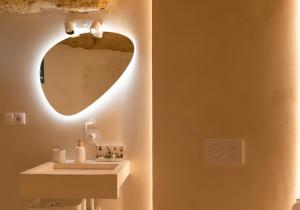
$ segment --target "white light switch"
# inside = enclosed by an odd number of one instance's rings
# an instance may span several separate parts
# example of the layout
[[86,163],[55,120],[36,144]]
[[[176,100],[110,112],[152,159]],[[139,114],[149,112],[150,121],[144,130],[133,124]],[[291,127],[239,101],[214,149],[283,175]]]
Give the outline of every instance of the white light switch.
[[4,113],[4,124],[9,125],[25,125],[26,123],[26,113]]
[[220,165],[227,166],[240,166],[244,164],[245,162],[245,147],[244,140],[242,139],[238,139],[218,138],[214,138],[210,139],[205,139],[204,142],[204,159],[205,163],[210,164]]

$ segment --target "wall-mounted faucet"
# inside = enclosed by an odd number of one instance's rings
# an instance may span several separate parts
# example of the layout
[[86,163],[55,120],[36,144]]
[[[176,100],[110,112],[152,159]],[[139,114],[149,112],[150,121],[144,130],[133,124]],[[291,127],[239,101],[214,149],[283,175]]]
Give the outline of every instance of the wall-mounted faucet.
[[89,143],[94,144],[98,147],[99,147],[99,142],[101,139],[101,135],[100,131],[96,129],[96,121],[95,119],[91,119],[85,123],[84,130],[85,134],[85,138]]

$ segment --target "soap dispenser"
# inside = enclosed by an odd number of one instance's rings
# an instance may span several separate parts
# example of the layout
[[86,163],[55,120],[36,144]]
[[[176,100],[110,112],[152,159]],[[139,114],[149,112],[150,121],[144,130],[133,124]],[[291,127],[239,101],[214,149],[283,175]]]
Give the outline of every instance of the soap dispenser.
[[86,160],[86,153],[85,148],[83,144],[83,140],[78,140],[76,148],[76,159],[75,161],[79,163],[84,163]]

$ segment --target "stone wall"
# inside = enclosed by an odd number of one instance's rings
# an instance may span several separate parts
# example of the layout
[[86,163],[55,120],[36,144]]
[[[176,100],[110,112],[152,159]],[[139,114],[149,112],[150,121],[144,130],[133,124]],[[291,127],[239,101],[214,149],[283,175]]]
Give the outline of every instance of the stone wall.
[[56,9],[62,9],[67,12],[71,11],[76,12],[85,12],[98,11],[107,8],[112,0],[0,0],[0,13],[14,13],[29,14],[42,12],[43,10]]

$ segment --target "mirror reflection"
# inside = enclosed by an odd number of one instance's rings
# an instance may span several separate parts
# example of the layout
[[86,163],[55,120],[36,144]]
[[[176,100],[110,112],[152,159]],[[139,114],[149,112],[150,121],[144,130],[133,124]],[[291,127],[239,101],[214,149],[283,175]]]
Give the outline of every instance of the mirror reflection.
[[97,38],[90,34],[83,34],[77,37],[67,39],[57,44],[47,52],[41,64],[41,79],[42,87],[47,99],[54,109],[60,113],[66,115],[72,115],[81,111],[90,105],[102,95],[117,81],[129,64],[132,59],[134,51],[133,43],[130,39],[123,35],[109,32],[105,32],[102,38]]

